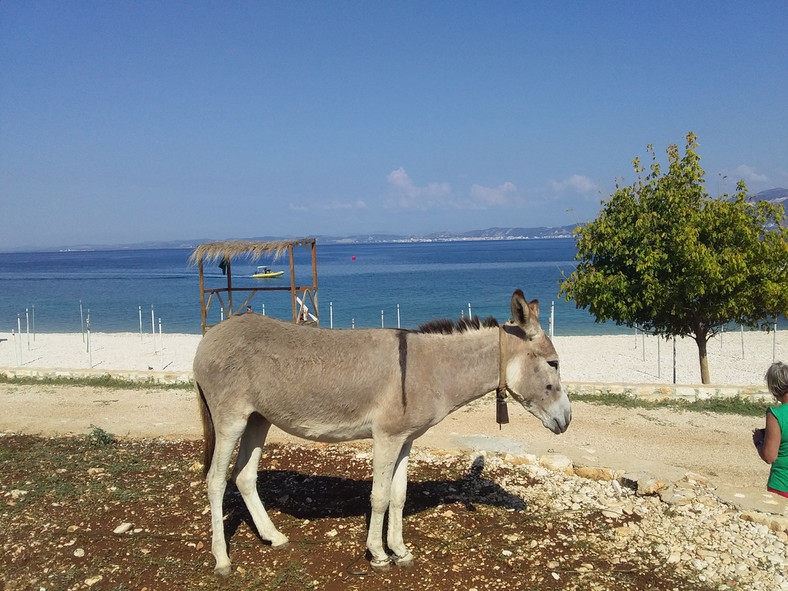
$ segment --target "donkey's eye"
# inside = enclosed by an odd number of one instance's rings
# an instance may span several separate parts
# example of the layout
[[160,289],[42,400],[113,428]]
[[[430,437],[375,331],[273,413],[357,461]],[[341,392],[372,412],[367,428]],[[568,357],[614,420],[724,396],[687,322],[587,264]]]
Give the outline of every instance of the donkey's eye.
[[548,361],[548,363],[551,367],[557,371],[559,367],[559,362],[556,360],[551,360],[553,361]]

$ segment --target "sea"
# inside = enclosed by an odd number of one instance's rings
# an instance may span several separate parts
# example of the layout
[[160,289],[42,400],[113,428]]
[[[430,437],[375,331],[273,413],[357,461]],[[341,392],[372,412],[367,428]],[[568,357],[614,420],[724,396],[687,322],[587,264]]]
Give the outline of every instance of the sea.
[[[541,325],[554,335],[620,334],[634,330],[611,323],[597,323],[591,314],[558,296],[561,281],[574,270],[575,244],[572,238],[443,242],[317,244],[318,306],[321,326],[339,329],[383,327],[415,328],[432,319],[479,315],[505,321],[510,315],[509,306],[513,290],[520,288],[528,300],[539,299]],[[189,260],[193,249],[131,249],[0,253],[0,332],[29,331],[41,333],[80,332],[89,324],[91,332],[154,332],[200,334],[201,328],[198,270]],[[290,284],[288,255],[276,260],[232,259],[233,287],[286,287]],[[249,303],[255,312],[285,319],[293,317],[289,291],[258,292]],[[296,284],[312,284],[311,251],[303,246],[294,248]],[[218,265],[205,265],[206,288],[226,288],[226,279]],[[287,271],[278,279],[259,280],[251,278],[258,264]],[[222,319],[209,317],[209,324]]]

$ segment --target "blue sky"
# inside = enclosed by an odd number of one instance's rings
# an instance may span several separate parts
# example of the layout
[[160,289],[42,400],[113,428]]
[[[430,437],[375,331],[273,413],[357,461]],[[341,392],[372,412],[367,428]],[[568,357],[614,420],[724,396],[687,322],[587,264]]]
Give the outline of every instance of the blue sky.
[[631,161],[651,142],[661,157],[669,143],[683,144],[687,131],[696,132],[710,193],[732,191],[741,177],[753,192],[788,185],[788,6],[783,2],[336,2],[36,1],[2,0],[0,12],[0,249],[181,239],[460,231],[498,226],[555,226],[594,219],[617,179],[633,180]]

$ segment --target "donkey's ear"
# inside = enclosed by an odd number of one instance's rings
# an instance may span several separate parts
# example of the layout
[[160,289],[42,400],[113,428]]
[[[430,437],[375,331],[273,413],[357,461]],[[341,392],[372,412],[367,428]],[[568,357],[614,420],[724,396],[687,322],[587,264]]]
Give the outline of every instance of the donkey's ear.
[[512,294],[511,305],[511,309],[513,322],[522,328],[529,338],[534,338],[541,330],[538,320],[539,312],[539,304],[537,299],[527,302],[522,291],[518,289]]

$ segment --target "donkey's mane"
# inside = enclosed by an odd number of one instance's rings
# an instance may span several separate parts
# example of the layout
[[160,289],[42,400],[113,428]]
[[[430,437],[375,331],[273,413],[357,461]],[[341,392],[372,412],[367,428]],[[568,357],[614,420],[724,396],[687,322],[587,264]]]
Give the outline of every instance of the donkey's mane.
[[447,334],[461,333],[473,330],[479,330],[482,328],[491,328],[498,327],[499,323],[494,317],[490,316],[482,320],[477,315],[472,318],[463,317],[455,321],[448,319],[439,319],[430,321],[420,326],[417,332],[428,334]]

